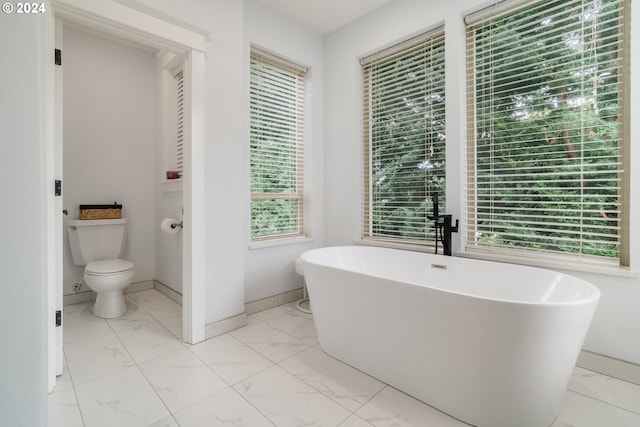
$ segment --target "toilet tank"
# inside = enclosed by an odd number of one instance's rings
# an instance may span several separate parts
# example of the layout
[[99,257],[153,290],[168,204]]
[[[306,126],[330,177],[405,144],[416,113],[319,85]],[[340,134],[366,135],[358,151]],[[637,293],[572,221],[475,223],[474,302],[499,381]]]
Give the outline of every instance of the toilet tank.
[[70,246],[74,264],[79,265],[85,265],[91,262],[101,260],[121,258],[124,251],[126,239],[127,218],[119,219],[97,220],[68,220],[66,224],[69,238]]

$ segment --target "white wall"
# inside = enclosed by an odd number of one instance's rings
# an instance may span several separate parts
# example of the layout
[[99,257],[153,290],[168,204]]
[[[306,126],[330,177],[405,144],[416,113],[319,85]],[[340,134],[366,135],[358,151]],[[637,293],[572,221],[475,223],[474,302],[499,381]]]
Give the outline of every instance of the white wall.
[[[63,69],[64,171],[63,194],[65,207],[69,212],[68,219],[78,219],[80,204],[108,204],[116,201],[123,205],[123,217],[128,218],[128,234],[124,258],[134,263],[136,271],[133,282],[155,279],[155,235],[156,229],[155,188],[159,177],[156,171],[156,154],[159,149],[157,84],[158,68],[155,52],[81,31],[65,26],[63,32]],[[73,266],[65,228],[65,253],[64,294],[72,294],[72,285],[82,279],[84,266]]]
[[[206,87],[206,160],[206,218],[207,222],[206,255],[208,263],[206,274],[207,280],[206,318],[208,323],[236,315],[244,312],[244,252],[247,234],[248,214],[243,197],[248,191],[248,183],[245,179],[246,155],[246,130],[244,118],[246,106],[244,97],[247,79],[244,66],[243,45],[243,2],[231,0],[217,0],[208,8],[211,21],[206,28],[211,30],[212,42],[208,44]],[[199,15],[204,11],[195,10]]]
[[[323,245],[324,240],[323,117],[323,38],[272,12],[256,2],[250,0],[245,2],[245,32],[244,61],[248,76],[250,44],[253,44],[301,65],[307,66],[309,70],[307,76],[307,101],[305,105],[305,175],[306,229],[311,241],[297,244],[273,247],[249,248],[248,234],[244,247],[246,252],[245,273],[245,301],[250,302],[296,289],[302,287],[302,278],[296,274],[294,264],[297,257],[304,251]],[[246,157],[244,166],[245,180],[249,182],[248,157]],[[248,129],[249,125],[248,108],[245,113],[244,128]],[[249,212],[250,206],[247,192],[245,209]],[[245,105],[248,105],[248,91],[245,95]],[[248,155],[248,137],[245,143]]]
[[[161,181],[158,178],[156,199],[155,230],[155,279],[165,285],[182,295],[183,291],[182,276],[183,269],[182,262],[182,231],[175,234],[169,234],[160,230],[160,224],[164,218],[182,219],[182,214],[183,196],[182,191],[172,191],[168,192],[162,191]],[[159,166],[159,174],[165,171]]]
[[47,319],[46,244],[46,198],[53,190],[53,184],[45,176],[44,104],[45,100],[44,70],[51,52],[45,52],[44,17],[40,15],[18,15],[1,13],[0,18],[0,53],[3,58],[9,58],[0,69],[0,163],[4,179],[0,190],[2,230],[0,234],[0,282],[2,306],[0,314],[0,414],[2,424],[19,426],[47,426]]
[[205,188],[206,196],[205,207],[206,233],[204,237],[206,257],[205,286],[206,290],[206,324],[244,313],[244,258],[248,234],[248,211],[244,195],[248,195],[246,125],[245,117],[246,109],[245,97],[247,77],[245,65],[243,23],[243,1],[233,0],[139,0],[140,3],[165,15],[209,32],[209,39],[206,44],[205,83]]
[[[359,58],[374,51],[441,23],[445,24],[446,37],[447,107],[447,211],[464,222],[463,212],[465,163],[462,154],[466,143],[464,89],[464,55],[465,49],[462,17],[472,8],[484,5],[485,0],[450,0],[446,2],[427,2],[420,0],[397,0],[325,38],[325,185],[326,245],[349,244],[361,237],[361,195],[362,134],[361,83]],[[628,278],[573,272],[598,286],[602,293],[602,298],[584,346],[586,350],[640,364],[640,277]],[[634,185],[640,178],[636,165],[640,165],[640,150],[632,150],[631,169],[631,216],[637,220],[640,212],[640,186]],[[637,223],[632,221],[631,265],[636,271],[640,270],[640,234]],[[632,113],[640,108],[640,90],[632,83]],[[640,23],[640,1],[633,0],[633,23]],[[632,124],[632,141],[637,141],[640,136],[640,125],[637,121]],[[453,251],[460,250],[462,233],[454,235]],[[636,81],[639,75],[640,62],[636,56],[632,65]],[[633,31],[631,46],[640,45],[640,32]]]

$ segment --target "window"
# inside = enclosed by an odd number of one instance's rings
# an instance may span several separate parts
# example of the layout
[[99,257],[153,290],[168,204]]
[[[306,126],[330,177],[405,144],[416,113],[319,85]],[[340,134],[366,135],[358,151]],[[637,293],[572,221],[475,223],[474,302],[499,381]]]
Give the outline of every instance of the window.
[[253,241],[304,236],[303,150],[303,144],[305,77],[306,69],[254,48],[251,53],[250,74],[250,159],[251,195],[251,236]]
[[177,109],[176,113],[177,119],[175,145],[175,169],[181,176],[183,173],[183,153],[184,131],[184,78],[183,71],[181,70],[175,74],[176,88],[176,105]]
[[445,206],[445,94],[444,29],[438,29],[368,57],[362,60],[364,104],[364,215],[363,238],[384,241],[420,244],[430,244],[436,238],[433,223],[428,217],[433,211],[431,196],[438,195],[442,213]]
[[508,2],[467,17],[469,146],[468,151],[468,250],[559,258],[579,262],[628,265],[628,155],[628,112],[625,95],[628,90],[626,31],[629,27],[625,0],[552,0],[513,4]]
[[162,173],[163,191],[182,191],[182,184],[180,179],[175,179],[182,177],[184,170],[184,134],[185,100],[183,64],[184,59],[182,55],[166,52],[161,57],[160,78],[162,91],[161,96],[162,124],[162,156],[160,169]]

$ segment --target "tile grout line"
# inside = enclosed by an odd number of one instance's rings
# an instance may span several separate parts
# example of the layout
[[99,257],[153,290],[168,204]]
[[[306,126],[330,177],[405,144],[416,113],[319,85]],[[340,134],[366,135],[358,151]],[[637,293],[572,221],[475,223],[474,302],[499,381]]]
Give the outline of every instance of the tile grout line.
[[[139,304],[132,298],[130,298],[132,303],[149,315],[154,319],[154,322],[146,322],[143,326],[156,322],[159,325],[174,339],[182,345],[182,348],[175,350],[163,355],[141,362],[137,362],[133,357],[117,332],[115,333],[120,341],[129,354],[138,369],[145,380],[149,385],[159,400],[166,409],[169,414],[169,417],[174,420],[177,425],[180,425],[175,417],[175,412],[173,412],[162,398],[153,384],[145,373],[140,364],[172,354],[185,349],[195,356],[197,357],[190,349],[182,339],[176,336],[152,313],[147,310],[144,306]],[[198,358],[199,361],[210,370],[212,370],[208,365]],[[157,422],[168,418],[167,416],[154,421]],[[126,329],[120,332],[128,331],[136,327]],[[218,393],[217,392],[204,398],[203,400]],[[217,375],[214,371],[213,373]],[[221,377],[220,379],[224,381]]]
[[[173,417],[171,410],[167,406],[163,399],[161,398],[156,389],[145,374],[143,370],[140,365],[133,356],[120,336],[119,333],[114,331],[116,336],[131,359],[139,372],[153,391],[155,395],[166,409],[169,414]],[[160,324],[156,317],[150,313],[132,299],[132,303],[137,307],[142,310],[153,318],[156,323]],[[121,331],[120,332],[128,331],[137,327],[131,327],[133,328],[128,328]],[[167,417],[163,417],[153,422],[157,422]],[[141,326],[152,323],[154,322],[147,322]],[[110,326],[109,322],[105,322]]]
[[64,361],[67,367],[67,373],[69,377],[73,391],[78,412],[83,426],[85,426],[85,422],[82,409],[81,409],[79,401],[75,383],[73,379],[73,377],[69,368],[69,366],[66,354],[63,347],[63,353]]
[[[218,391],[180,410],[181,411],[193,406],[205,400],[223,392],[229,390],[240,398],[253,408],[269,422],[275,427],[278,427],[265,414],[244,396],[235,389],[236,385],[277,365],[277,364],[266,357],[243,341],[229,333],[227,333],[222,335],[227,335],[250,350],[254,352],[269,361],[272,364],[246,377],[239,380],[232,384],[220,375],[207,363],[197,354],[191,349],[198,344],[188,346],[187,350],[192,354],[205,366],[226,384],[226,388]],[[209,339],[216,339],[214,337]]]
[[[272,364],[260,370],[257,372],[253,373],[247,377],[241,379],[232,384],[230,383],[216,372],[207,362],[202,359],[199,355],[192,351],[191,347],[193,347],[198,344],[188,346],[187,349],[215,374],[226,384],[230,387],[233,388],[236,384],[262,372],[266,370],[277,364],[256,350],[246,343],[232,335],[228,333],[222,335],[227,335],[250,350],[266,360]],[[215,339],[215,337],[209,339]]]
[[[359,417],[356,413],[358,411],[388,386],[385,382],[381,382],[384,386],[370,398],[365,402],[360,405],[356,411],[353,411],[342,404],[341,402],[337,401],[317,387],[301,378],[300,378],[285,368],[282,364],[287,361],[299,355],[303,352],[316,347],[316,345],[309,344],[270,323],[266,320],[261,319],[254,316],[254,318],[264,323],[268,326],[292,338],[305,344],[307,348],[304,348],[300,351],[287,357],[276,364],[280,368],[323,396],[335,403],[349,412],[349,415],[338,424],[341,425],[348,419],[355,415]],[[295,312],[296,310],[288,306],[284,307],[290,312]],[[300,316],[308,320],[313,320],[313,317]],[[320,348],[317,349],[324,354],[327,354]],[[358,370],[364,374],[370,376]]]
[[[151,313],[147,311],[144,307],[140,305],[134,300],[131,297],[129,302],[137,307],[138,309],[151,316],[153,321],[146,322],[140,325],[116,331],[107,319],[103,319],[131,359],[138,371],[149,385],[154,393],[173,419],[173,414],[159,394],[156,389],[140,366],[140,364],[145,362],[139,362],[134,358],[129,349],[119,334],[125,332],[138,328],[156,323],[169,333],[170,335],[184,346],[184,344],[178,339]],[[77,404],[80,412],[83,425],[86,424],[82,415],[82,409],[77,395],[76,386],[70,371],[69,369],[69,373],[73,386]],[[113,374],[107,374],[90,381],[93,381]],[[129,367],[118,370],[117,372],[120,372],[130,368]],[[156,422],[166,418],[165,416],[155,421]],[[169,352],[171,353],[179,351],[180,349]],[[152,360],[157,358],[152,358]]]
[[[384,382],[380,381],[384,386],[370,398],[359,406],[357,410],[353,411],[334,399],[332,397],[308,382],[298,377],[286,369],[285,367],[281,366],[282,363],[297,356],[303,352],[308,350],[314,348],[330,357],[323,349],[319,347],[319,342],[317,346],[308,344],[302,340],[308,347],[299,352],[290,356],[278,363],[281,368],[324,396],[336,403],[351,413],[342,423],[352,416],[359,410],[385,389],[388,385]],[[272,327],[291,337],[300,341],[299,339],[276,327],[264,321],[267,325]],[[297,311],[291,307],[287,306],[287,309],[292,312]],[[300,316],[308,320],[313,320],[313,317]],[[356,369],[359,372],[372,378],[371,376],[361,371]],[[339,362],[344,364],[342,361],[338,361]],[[353,367],[346,365],[353,369]]]
[[[617,404],[603,400],[593,396],[575,390],[567,389],[567,391],[586,398],[593,401],[599,402],[605,405],[613,407],[635,415],[640,415],[640,412],[626,408]],[[623,380],[618,380],[621,381]]]

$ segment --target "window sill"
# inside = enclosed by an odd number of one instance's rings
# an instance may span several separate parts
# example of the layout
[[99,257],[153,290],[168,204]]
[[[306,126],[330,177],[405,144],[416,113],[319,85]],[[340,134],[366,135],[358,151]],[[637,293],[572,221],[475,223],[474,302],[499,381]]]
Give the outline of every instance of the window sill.
[[638,272],[628,267],[621,267],[613,264],[599,263],[589,263],[577,261],[553,259],[541,256],[537,257],[536,256],[524,257],[497,251],[477,251],[472,249],[455,253],[455,256],[491,261],[524,265],[555,270],[563,270],[587,273],[591,273],[614,276],[633,278],[638,277]]
[[182,178],[177,178],[179,179],[167,180],[163,180],[161,183],[161,191],[164,192],[173,192],[182,191],[183,189]]
[[276,239],[271,239],[259,241],[252,242],[248,245],[250,250],[257,249],[280,246],[291,245],[311,242],[315,239],[305,236],[299,236],[299,237]]

